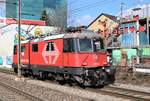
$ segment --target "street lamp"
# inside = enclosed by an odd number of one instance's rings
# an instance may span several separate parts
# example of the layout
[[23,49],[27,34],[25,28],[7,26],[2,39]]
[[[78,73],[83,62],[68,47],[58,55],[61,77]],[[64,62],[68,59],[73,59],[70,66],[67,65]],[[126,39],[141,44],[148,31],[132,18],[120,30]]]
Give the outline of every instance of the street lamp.
[[[136,31],[137,29],[136,36],[136,44],[137,48],[136,46],[137,52],[137,62],[136,60],[137,64],[140,64],[140,52],[139,48],[140,44],[140,39],[139,34],[140,36],[139,27],[139,20],[137,20],[136,23],[137,24],[136,27],[137,25]],[[142,10],[141,8],[133,8],[132,11],[134,11],[134,12]]]

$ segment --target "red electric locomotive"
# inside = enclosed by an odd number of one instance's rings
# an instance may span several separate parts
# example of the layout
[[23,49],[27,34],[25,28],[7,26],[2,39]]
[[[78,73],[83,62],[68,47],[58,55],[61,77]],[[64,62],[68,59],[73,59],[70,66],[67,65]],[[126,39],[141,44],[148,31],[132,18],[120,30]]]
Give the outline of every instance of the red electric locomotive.
[[[31,40],[22,41],[21,44],[21,67],[22,73],[27,75],[28,74],[37,75],[41,78],[46,78],[46,77],[51,75],[52,76],[58,80],[68,81],[69,80],[76,82],[79,84],[87,86],[95,86],[104,85],[110,81],[114,81],[115,68],[114,70],[114,68],[110,66],[110,64],[108,60],[107,52],[104,48],[103,40],[99,35],[94,33],[95,32],[80,32],[82,33],[62,34],[54,35],[43,37],[36,38]],[[17,50],[18,46],[16,45],[14,46],[13,65],[14,69],[17,73],[17,54],[18,56]]]

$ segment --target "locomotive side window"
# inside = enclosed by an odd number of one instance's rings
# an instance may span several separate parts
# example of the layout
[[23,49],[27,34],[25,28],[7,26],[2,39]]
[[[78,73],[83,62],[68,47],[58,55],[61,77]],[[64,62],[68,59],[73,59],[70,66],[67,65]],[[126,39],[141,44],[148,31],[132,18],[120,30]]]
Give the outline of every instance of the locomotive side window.
[[63,51],[66,52],[74,52],[75,51],[74,46],[74,40],[72,39],[64,39],[64,46]]
[[32,51],[34,52],[38,52],[38,44],[32,44]]
[[21,46],[21,52],[25,52],[26,48],[25,46]]
[[14,46],[14,54],[17,54],[17,46]]
[[55,51],[55,49],[54,44],[55,46],[54,42],[50,42],[47,44],[46,51]]
[[103,39],[94,39],[93,41],[94,47],[94,51],[99,51],[104,50],[104,46]]

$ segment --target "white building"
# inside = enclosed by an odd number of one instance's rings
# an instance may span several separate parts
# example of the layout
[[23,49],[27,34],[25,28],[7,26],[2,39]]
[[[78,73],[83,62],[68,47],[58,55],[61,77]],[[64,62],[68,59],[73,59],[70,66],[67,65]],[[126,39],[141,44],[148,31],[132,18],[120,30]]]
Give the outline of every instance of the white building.
[[[18,42],[18,24],[11,24],[7,26],[3,25],[4,26],[6,27],[1,27],[0,30],[0,65],[8,67],[12,64],[13,48],[14,44],[17,44]],[[25,40],[30,36],[35,36],[43,34],[55,34],[55,32],[57,29],[53,27],[47,26],[31,25],[23,25],[22,23],[21,28],[21,40]]]

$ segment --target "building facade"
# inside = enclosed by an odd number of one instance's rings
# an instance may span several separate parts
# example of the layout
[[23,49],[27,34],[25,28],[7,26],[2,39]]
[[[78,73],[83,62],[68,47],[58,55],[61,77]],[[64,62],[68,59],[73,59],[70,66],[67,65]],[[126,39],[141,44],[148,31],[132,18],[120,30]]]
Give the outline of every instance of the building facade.
[[[39,36],[43,34],[45,35],[54,34],[55,34],[59,27],[51,24],[51,26],[45,26],[45,21],[42,21],[41,17],[43,16],[43,12],[46,11],[47,14],[52,16],[56,19],[58,15],[56,14],[62,14],[63,20],[62,18],[63,25],[67,25],[67,0],[21,0],[21,41],[29,39],[30,36]],[[0,43],[4,43],[6,45],[0,44],[0,66],[11,66],[13,59],[12,61],[13,52],[13,48],[14,44],[18,44],[18,21],[17,23],[18,17],[18,0],[2,0],[4,1],[0,1]]]
[[109,34],[113,34],[113,30],[114,31],[116,27],[118,27],[119,24],[116,17],[115,16],[103,13],[101,14],[92,22],[88,25],[88,29],[96,31],[99,31],[102,36],[104,37],[108,37]]
[[102,13],[94,20],[88,25],[87,29],[92,30],[97,32],[104,38],[105,42],[104,42],[106,47],[112,46],[113,45],[117,45],[118,43],[112,41],[115,41],[115,36],[119,35],[118,34],[118,30],[119,22],[117,19],[117,17],[109,14],[103,13]]
[[[66,10],[67,10],[67,0],[21,0],[21,18],[23,19],[38,20],[41,18],[41,15],[44,10],[49,10],[49,12],[51,12],[50,10],[53,10],[54,11],[59,8]],[[18,14],[18,0],[6,0],[6,17],[9,18],[17,18]],[[67,16],[67,14],[64,14],[64,16]]]

